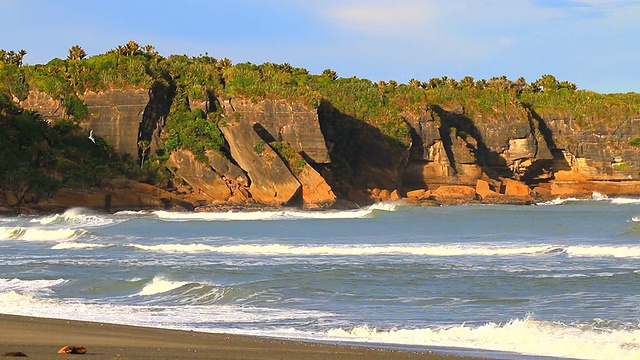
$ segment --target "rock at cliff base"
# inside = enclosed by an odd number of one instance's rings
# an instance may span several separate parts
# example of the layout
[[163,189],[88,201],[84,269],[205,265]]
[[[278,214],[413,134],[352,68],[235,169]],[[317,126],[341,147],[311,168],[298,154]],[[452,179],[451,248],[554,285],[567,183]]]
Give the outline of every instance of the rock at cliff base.
[[190,152],[185,150],[177,150],[171,154],[166,164],[169,169],[177,176],[181,178],[195,189],[201,191],[215,201],[227,201],[231,196],[231,192],[224,180],[213,171],[210,166],[196,160],[194,155]]
[[439,202],[460,201],[471,201],[475,199],[476,194],[476,190],[473,188],[468,186],[450,185],[441,186],[431,193],[431,198]]
[[417,189],[419,190],[408,191],[406,195],[408,197],[406,198],[418,199],[422,199],[426,193],[426,190],[424,189]]
[[510,179],[502,179],[502,185],[504,188],[504,195],[508,196],[521,197],[529,197],[531,193],[531,189],[526,184]]
[[330,207],[336,201],[336,197],[331,188],[320,174],[310,165],[306,163],[301,173],[296,176],[302,186],[302,193],[303,207],[309,209],[318,209]]
[[489,183],[484,180],[480,179],[476,181],[476,187],[475,189],[476,193],[482,199],[484,199],[492,196],[496,196],[499,194],[492,190],[491,189]]

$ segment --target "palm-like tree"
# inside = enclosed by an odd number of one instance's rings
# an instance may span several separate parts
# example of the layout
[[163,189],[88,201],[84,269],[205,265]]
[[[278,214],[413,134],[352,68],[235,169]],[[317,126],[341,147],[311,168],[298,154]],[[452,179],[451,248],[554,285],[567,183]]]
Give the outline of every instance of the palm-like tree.
[[78,45],[73,45],[69,50],[69,54],[67,58],[69,60],[80,60],[86,57],[87,55],[84,49]]

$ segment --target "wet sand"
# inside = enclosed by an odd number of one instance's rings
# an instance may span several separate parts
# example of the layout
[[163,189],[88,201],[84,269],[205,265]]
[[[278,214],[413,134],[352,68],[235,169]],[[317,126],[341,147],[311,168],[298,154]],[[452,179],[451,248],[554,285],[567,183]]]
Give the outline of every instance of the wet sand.
[[[364,346],[339,345],[224,334],[219,334],[137,327],[101,323],[17,316],[0,314],[0,355],[11,352],[22,352],[32,359],[43,359],[84,358],[88,360],[119,359],[249,359],[263,360],[298,359],[318,360],[322,359],[401,360],[409,359],[450,360],[476,360],[480,358],[452,356],[435,351],[414,352],[375,348]],[[66,345],[86,347],[87,351],[85,355],[58,355],[57,351]]]

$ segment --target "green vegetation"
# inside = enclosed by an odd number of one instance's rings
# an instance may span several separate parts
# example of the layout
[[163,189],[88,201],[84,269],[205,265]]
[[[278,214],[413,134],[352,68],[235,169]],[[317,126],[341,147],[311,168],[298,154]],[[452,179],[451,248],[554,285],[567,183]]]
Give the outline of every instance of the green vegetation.
[[297,176],[303,171],[306,164],[306,162],[300,154],[296,150],[292,148],[290,144],[286,142],[272,142],[268,144],[276,151],[292,173]]
[[[504,76],[478,80],[468,76],[458,80],[446,77],[424,80],[412,79],[405,85],[392,80],[374,82],[353,77],[341,78],[334,70],[328,69],[317,75],[288,64],[265,63],[260,65],[245,63],[233,65],[229,59],[216,59],[207,54],[194,57],[183,55],[160,56],[151,45],[141,46],[132,40],[103,54],[89,56],[80,45],[71,46],[65,59],[56,58],[43,65],[25,66],[22,61],[27,51],[0,51],[0,136],[0,185],[15,192],[21,200],[34,191],[49,191],[57,186],[90,186],[98,184],[101,178],[123,176],[153,182],[166,180],[161,169],[170,152],[183,149],[193,152],[200,161],[207,162],[206,150],[226,152],[226,145],[219,128],[241,120],[240,113],[224,118],[218,99],[244,98],[255,103],[264,99],[293,101],[330,112],[332,121],[346,129],[358,125],[367,125],[390,152],[401,154],[411,145],[411,129],[405,119],[419,117],[437,107],[450,111],[461,108],[469,122],[482,118],[502,127],[510,119],[523,114],[526,107],[543,116],[570,120],[583,131],[610,126],[617,127],[640,112],[640,94],[601,94],[577,89],[576,85],[547,74],[529,84],[523,77],[513,81]],[[148,138],[139,140],[140,159],[119,157],[100,137],[96,144],[88,142],[82,130],[90,114],[83,98],[87,91],[97,92],[118,88],[137,88],[150,89],[165,96],[168,110],[162,135],[164,146],[157,149]],[[50,122],[43,121],[36,114],[21,110],[14,102],[25,100],[31,90],[42,91],[61,103],[65,115]],[[270,143],[294,173],[302,171],[305,161],[288,143]],[[339,144],[331,154],[334,166],[348,174],[352,173],[349,151],[341,152],[346,144]],[[263,140],[252,147],[260,155],[267,145]],[[628,141],[628,146],[640,147],[640,136]],[[459,129],[458,135],[465,138],[473,135]],[[153,147],[155,154],[148,154]]]
[[262,140],[259,140],[254,144],[253,149],[256,154],[261,155],[264,151],[266,147],[266,142]]
[[621,163],[617,163],[612,165],[613,169],[617,171],[623,171],[631,169],[631,167],[629,164]]

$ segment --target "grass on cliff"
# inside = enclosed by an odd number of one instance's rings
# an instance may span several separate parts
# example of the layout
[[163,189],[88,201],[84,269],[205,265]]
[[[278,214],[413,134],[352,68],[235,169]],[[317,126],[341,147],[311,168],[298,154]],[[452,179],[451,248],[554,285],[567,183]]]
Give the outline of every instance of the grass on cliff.
[[[576,127],[577,132],[599,130],[611,132],[628,123],[629,119],[640,114],[640,94],[601,94],[577,89],[575,85],[546,74],[530,84],[522,78],[512,81],[503,76],[477,80],[468,76],[459,80],[446,77],[428,79],[423,81],[413,79],[406,84],[399,84],[393,80],[374,82],[354,77],[340,78],[336,72],[328,69],[317,75],[310,74],[308,70],[285,64],[266,63],[259,65],[244,63],[233,65],[229,59],[216,59],[207,55],[192,57],[182,55],[160,56],[151,45],[144,46],[130,41],[105,53],[88,57],[78,45],[71,48],[66,59],[53,59],[44,65],[22,66],[21,52],[4,52],[0,60],[0,92],[3,96],[2,115],[5,120],[3,131],[7,139],[20,139],[12,142],[2,141],[0,163],[4,183],[44,189],[61,185],[89,186],[106,176],[145,177],[144,172],[153,172],[152,167],[167,158],[169,152],[181,148],[192,151],[199,160],[206,162],[205,150],[223,151],[226,145],[217,124],[222,125],[221,112],[217,99],[240,97],[256,102],[265,99],[294,101],[306,105],[310,110],[328,103],[339,115],[334,118],[339,122],[360,122],[375,128],[389,152],[401,153],[411,146],[411,129],[406,120],[409,116],[418,117],[435,106],[450,110],[463,107],[465,116],[472,121],[492,121],[497,127],[515,116],[523,116],[526,106],[546,118],[569,119]],[[151,88],[165,88],[170,107],[162,135],[165,145],[159,156],[141,170],[130,164],[139,164],[139,159],[120,158],[106,143],[97,148],[87,147],[85,136],[79,132],[78,124],[89,119],[89,112],[82,99],[87,90],[98,92],[113,88]],[[65,113],[61,120],[50,124],[42,122],[35,114],[21,111],[10,99],[24,100],[32,89],[37,89],[60,101]],[[330,156],[347,161],[349,151],[336,146]],[[281,153],[282,157],[290,160],[290,168],[296,168],[296,159]],[[637,147],[640,141],[635,138],[625,142],[626,146]],[[203,103],[208,107],[204,111],[197,110]],[[290,151],[282,144],[280,151]]]

